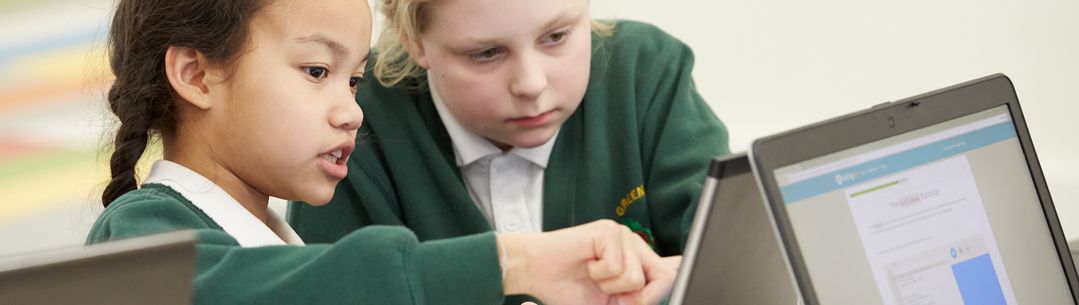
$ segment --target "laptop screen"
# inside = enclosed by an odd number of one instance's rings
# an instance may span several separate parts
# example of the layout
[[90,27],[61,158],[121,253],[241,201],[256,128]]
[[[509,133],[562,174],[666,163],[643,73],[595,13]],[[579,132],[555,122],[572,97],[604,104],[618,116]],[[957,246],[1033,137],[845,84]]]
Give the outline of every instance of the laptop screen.
[[824,304],[1072,304],[1071,293],[1007,106],[1001,106],[931,126],[779,168],[773,172],[794,234],[819,301]]

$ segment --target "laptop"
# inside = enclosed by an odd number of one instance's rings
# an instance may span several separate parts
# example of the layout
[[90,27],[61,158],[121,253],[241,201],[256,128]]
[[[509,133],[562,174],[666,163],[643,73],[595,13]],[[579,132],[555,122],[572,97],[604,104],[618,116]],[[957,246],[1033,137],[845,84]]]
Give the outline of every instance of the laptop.
[[1003,304],[1077,304],[1079,281],[1011,81],[1000,73],[754,141],[750,150],[751,161],[780,236],[804,304],[941,304],[992,305]]
[[0,260],[0,304],[133,304],[157,304],[180,305],[191,304],[196,254],[195,248],[196,236],[191,230],[116,241]]
[[721,157],[712,161],[702,191],[684,253],[683,261],[668,304],[674,305],[691,304],[748,304],[797,305],[799,298],[773,224],[754,177],[747,156],[743,153]]

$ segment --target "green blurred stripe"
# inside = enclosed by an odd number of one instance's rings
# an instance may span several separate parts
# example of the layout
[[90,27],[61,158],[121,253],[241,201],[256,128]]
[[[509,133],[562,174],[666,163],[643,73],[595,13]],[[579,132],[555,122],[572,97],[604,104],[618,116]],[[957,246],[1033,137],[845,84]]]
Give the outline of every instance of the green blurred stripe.
[[868,189],[861,191],[855,193],[850,196],[852,198],[865,194],[886,188],[892,186],[896,185],[900,183],[900,181],[896,180],[898,181],[894,181],[881,185]]
[[26,7],[32,6],[34,4],[39,1],[25,0],[0,0],[0,13],[3,13]]
[[49,152],[24,157],[20,157],[6,161],[0,165],[0,183],[4,183],[58,169],[63,169],[80,163],[93,162],[96,157],[96,152],[91,151],[69,150],[62,150],[64,151]]
[[69,0],[0,0],[0,13],[5,13],[11,11],[27,8],[27,7],[42,6],[49,4],[63,3],[68,2],[74,2]]

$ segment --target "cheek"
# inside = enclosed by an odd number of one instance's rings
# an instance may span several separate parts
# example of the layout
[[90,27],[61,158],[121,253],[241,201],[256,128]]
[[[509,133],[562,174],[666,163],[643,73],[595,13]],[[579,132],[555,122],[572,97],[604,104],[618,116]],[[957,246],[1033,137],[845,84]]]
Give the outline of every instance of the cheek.
[[321,108],[312,106],[308,108],[300,107],[283,107],[269,110],[273,112],[265,115],[267,125],[257,131],[263,139],[266,149],[276,149],[276,157],[284,161],[289,160],[299,161],[317,154],[323,149],[319,140],[323,140],[332,135],[326,115]]
[[552,85],[558,88],[559,94],[568,103],[579,103],[583,97],[587,88],[590,76],[591,54],[591,46],[590,41],[586,41],[582,42],[574,41],[575,44],[567,47],[572,47],[572,51],[567,53],[565,57],[560,61],[561,64],[556,67],[549,78]]
[[224,123],[223,129],[228,130],[231,135],[226,141],[232,142],[237,148],[255,152],[260,152],[258,156],[248,156],[254,159],[270,159],[265,161],[286,166],[301,155],[309,155],[314,149],[312,141],[323,135],[319,127],[327,123],[322,109],[315,100],[317,96],[299,86],[248,86],[248,90],[238,91],[233,101],[236,105],[230,112],[230,119]]
[[467,124],[470,122],[481,121],[493,118],[499,117],[504,105],[503,101],[508,101],[508,96],[498,73],[476,74],[444,74],[434,76],[440,78],[436,82],[441,97],[446,106],[460,122]]
[[290,126],[294,126],[297,124],[286,124],[291,120],[286,120],[284,113],[291,113],[295,109],[286,108],[271,92],[259,90],[255,91],[233,100],[237,104],[233,111],[231,111],[232,122],[225,122],[236,124],[229,128],[227,124],[225,129],[233,129],[247,133],[246,137],[260,137],[265,133],[275,132],[284,130],[288,130]]

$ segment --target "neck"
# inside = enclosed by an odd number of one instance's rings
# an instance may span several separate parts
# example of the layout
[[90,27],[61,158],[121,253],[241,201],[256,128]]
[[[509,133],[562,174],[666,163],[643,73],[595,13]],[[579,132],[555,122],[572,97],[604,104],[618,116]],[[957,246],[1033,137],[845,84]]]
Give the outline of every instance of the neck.
[[205,177],[221,188],[249,212],[263,223],[268,223],[268,206],[269,196],[257,190],[244,181],[226,166],[207,153],[196,151],[198,147],[204,147],[206,143],[181,143],[185,141],[166,141],[164,159],[184,166]]

